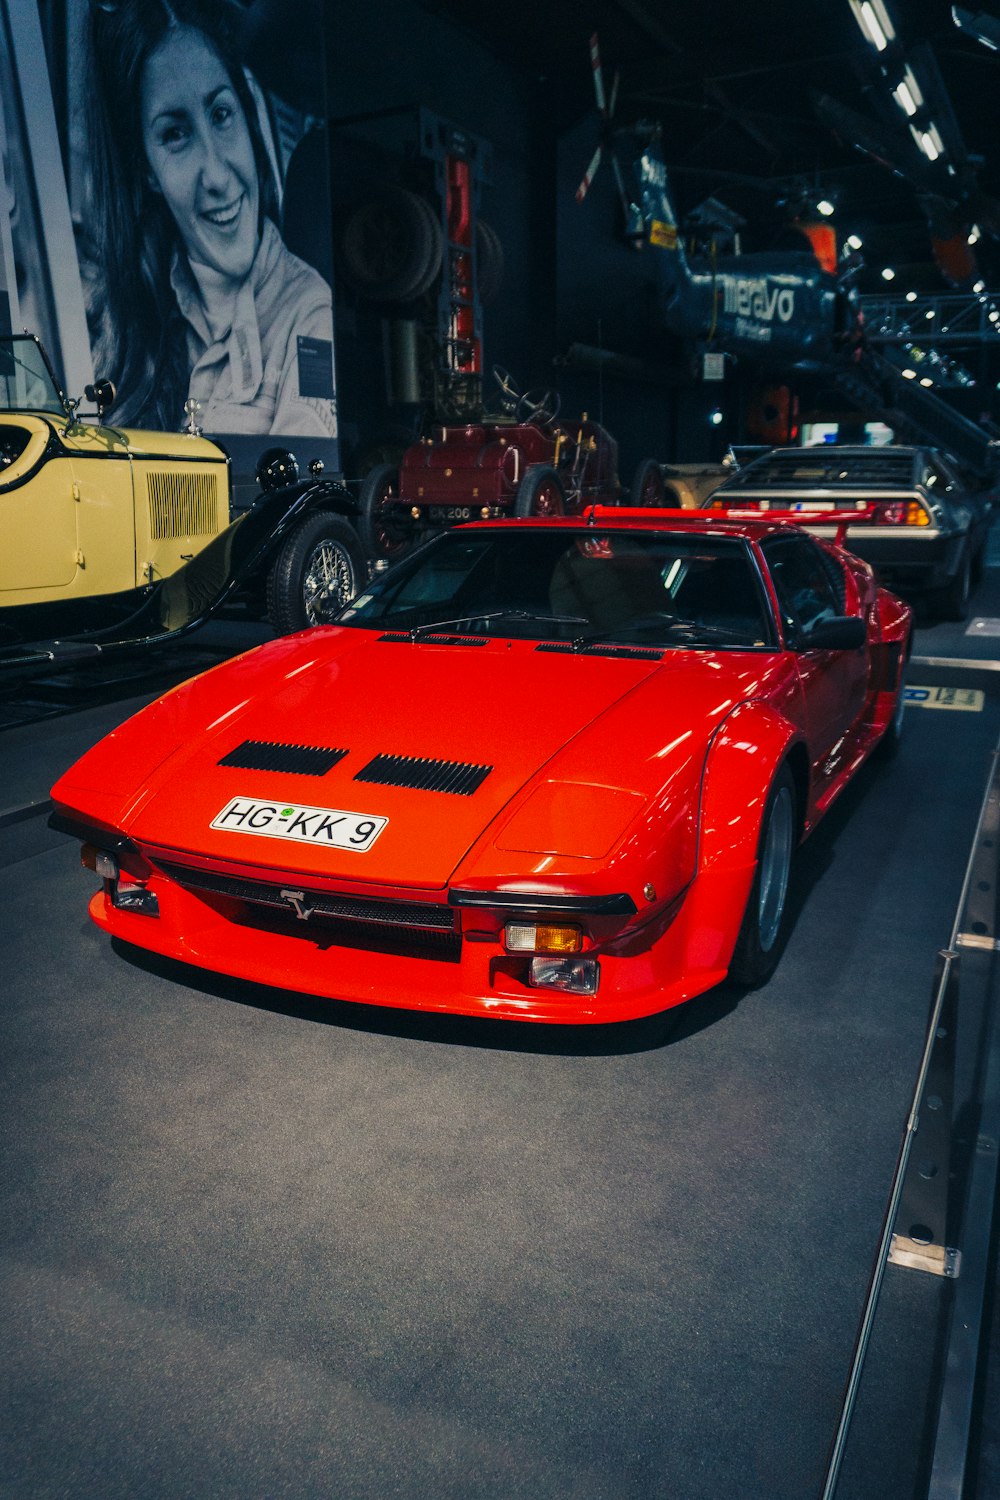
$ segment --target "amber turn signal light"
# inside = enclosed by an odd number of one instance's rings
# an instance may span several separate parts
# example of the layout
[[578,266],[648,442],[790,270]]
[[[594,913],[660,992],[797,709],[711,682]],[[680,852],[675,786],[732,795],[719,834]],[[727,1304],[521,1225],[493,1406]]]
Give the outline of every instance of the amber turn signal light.
[[580,950],[582,943],[582,934],[580,929],[574,925],[562,924],[519,922],[508,922],[505,927],[505,947],[511,952],[546,953],[574,953]]

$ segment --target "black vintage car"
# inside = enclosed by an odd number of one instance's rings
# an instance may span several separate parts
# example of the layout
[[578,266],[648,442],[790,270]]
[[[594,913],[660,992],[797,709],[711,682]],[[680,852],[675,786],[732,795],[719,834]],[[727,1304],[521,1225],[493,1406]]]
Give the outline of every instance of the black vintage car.
[[224,448],[193,430],[176,434],[106,426],[101,412],[115,397],[110,382],[98,382],[85,393],[97,416],[84,422],[62,391],[39,341],[31,336],[0,337],[0,669],[22,674],[38,667],[157,641],[191,630],[236,596],[254,601],[279,634],[308,626],[337,611],[366,580],[366,562],[352,519],[358,510],[344,487],[316,470],[302,477],[291,453],[274,447],[262,454],[257,473],[259,494],[249,510],[232,515],[230,465]]
[[981,578],[993,505],[989,493],[978,489],[946,454],[928,447],[896,445],[875,446],[828,446],[774,449],[734,473],[702,504],[721,513],[793,512],[811,532],[832,538],[839,535],[844,545],[868,562],[886,585],[905,594],[922,595],[941,618],[963,620],[968,614],[972,586]]

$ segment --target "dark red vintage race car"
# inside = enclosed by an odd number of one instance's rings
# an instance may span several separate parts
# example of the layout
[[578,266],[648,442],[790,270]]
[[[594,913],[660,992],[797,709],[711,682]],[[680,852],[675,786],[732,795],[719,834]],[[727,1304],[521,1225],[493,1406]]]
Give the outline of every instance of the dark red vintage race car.
[[[559,399],[551,389],[518,393],[506,371],[494,369],[502,396],[500,413],[453,425],[441,425],[405,451],[399,465],[382,462],[365,475],[359,495],[361,537],[371,557],[396,560],[432,530],[479,520],[575,515],[593,504],[617,505],[622,498],[618,472],[618,443],[604,427],[584,414],[574,420],[559,417]],[[637,470],[635,503],[664,504],[664,485],[658,466],[646,459]]]
[[792,854],[874,749],[899,739],[912,613],[856,558],[789,525],[729,524],[701,513],[597,510],[584,519],[487,523],[446,531],[370,585],[333,623],[269,643],[170,692],[91,749],[54,787],[55,825],[81,839],[84,862],[103,878],[89,909],[97,924],[129,943],[228,975],[356,1002],[541,1021],[602,1022],[659,1014],[726,978],[757,984],[771,973],[783,942]]

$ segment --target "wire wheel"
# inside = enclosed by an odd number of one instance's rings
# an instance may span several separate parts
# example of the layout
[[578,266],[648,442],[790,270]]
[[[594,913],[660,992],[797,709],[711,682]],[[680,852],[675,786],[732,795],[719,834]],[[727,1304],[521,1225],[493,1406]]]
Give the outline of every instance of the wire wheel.
[[365,576],[364,558],[358,540],[351,526],[340,516],[327,512],[317,512],[306,517],[282,543],[267,580],[267,599],[268,615],[277,634],[285,634],[326,622],[353,597]]
[[652,459],[645,459],[638,465],[630,488],[629,503],[630,507],[663,507],[667,502],[666,488],[662,470],[658,462]]
[[302,602],[308,624],[317,625],[356,593],[356,578],[352,560],[343,546],[329,538],[324,538],[308,554],[303,575],[302,590]]

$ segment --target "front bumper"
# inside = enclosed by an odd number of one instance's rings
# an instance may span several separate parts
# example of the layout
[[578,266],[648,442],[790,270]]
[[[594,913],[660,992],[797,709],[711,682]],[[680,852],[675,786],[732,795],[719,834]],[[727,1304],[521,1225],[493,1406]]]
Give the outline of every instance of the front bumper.
[[227,897],[186,888],[159,871],[147,883],[158,899],[159,918],[117,908],[104,888],[91,899],[89,910],[95,924],[121,940],[178,961],[243,980],[335,1000],[440,1013],[567,1024],[592,1024],[624,1021],[654,1014],[684,1001],[720,982],[726,975],[754,869],[748,866],[699,875],[680,903],[639,928],[615,921],[615,932],[586,953],[599,959],[601,970],[597,995],[582,996],[528,986],[526,956],[505,953],[498,919],[478,907],[461,911],[454,941],[387,941],[384,933],[360,936],[297,918],[293,911],[248,914]]

